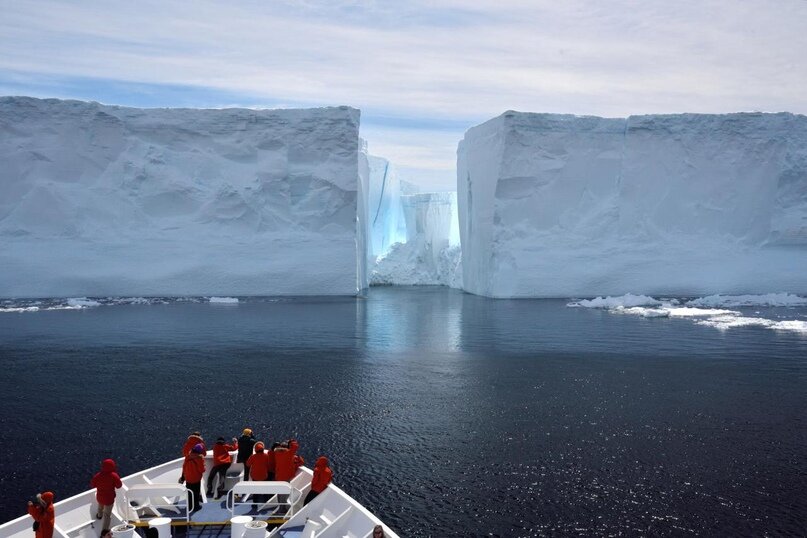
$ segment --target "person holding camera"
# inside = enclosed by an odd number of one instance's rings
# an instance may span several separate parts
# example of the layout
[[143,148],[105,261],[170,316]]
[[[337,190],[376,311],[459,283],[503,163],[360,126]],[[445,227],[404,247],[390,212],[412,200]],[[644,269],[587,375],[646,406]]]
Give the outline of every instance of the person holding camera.
[[53,538],[55,522],[55,515],[53,503],[54,495],[50,490],[37,495],[34,499],[28,501],[28,512],[34,520],[33,528],[36,538]]

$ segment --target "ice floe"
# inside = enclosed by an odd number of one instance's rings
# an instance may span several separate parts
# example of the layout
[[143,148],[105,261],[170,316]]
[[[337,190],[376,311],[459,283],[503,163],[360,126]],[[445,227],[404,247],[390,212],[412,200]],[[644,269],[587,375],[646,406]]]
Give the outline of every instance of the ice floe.
[[617,314],[634,315],[649,318],[691,318],[698,324],[724,330],[741,327],[760,327],[780,331],[798,332],[807,334],[807,321],[798,320],[774,319],[744,315],[741,311],[724,308],[729,307],[738,308],[756,306],[773,308],[807,306],[807,298],[787,293],[774,294],[726,296],[714,295],[690,300],[681,305],[679,299],[656,299],[650,296],[629,294],[613,297],[599,297],[592,299],[575,300],[566,305],[570,307],[601,309]]

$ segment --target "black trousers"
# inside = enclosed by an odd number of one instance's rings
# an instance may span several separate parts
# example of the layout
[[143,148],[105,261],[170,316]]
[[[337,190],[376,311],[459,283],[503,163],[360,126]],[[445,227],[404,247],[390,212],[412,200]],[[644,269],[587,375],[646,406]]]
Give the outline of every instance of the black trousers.
[[219,476],[219,483],[217,489],[218,492],[223,493],[225,489],[225,485],[226,473],[231,464],[227,463],[214,466],[209,475],[207,485],[207,492],[208,496],[212,495],[214,485],[216,476]]
[[201,482],[191,483],[186,481],[186,486],[193,494],[193,506],[191,507],[191,511],[198,510],[201,506]]
[[244,468],[244,472],[243,481],[247,481],[250,480],[250,474],[249,476],[250,471],[250,467],[244,462],[243,464]]
[[304,501],[304,505],[306,505],[319,495],[320,492],[314,492],[312,489],[307,495]]

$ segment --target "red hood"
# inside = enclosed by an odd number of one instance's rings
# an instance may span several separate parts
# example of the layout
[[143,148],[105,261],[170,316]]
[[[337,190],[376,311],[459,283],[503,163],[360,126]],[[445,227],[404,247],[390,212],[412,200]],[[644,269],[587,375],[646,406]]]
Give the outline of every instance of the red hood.
[[104,459],[101,464],[101,471],[110,473],[112,472],[116,472],[116,462],[112,459]]
[[53,502],[54,498],[54,494],[50,491],[46,491],[41,494],[41,497],[43,501],[47,504],[51,504]]
[[327,457],[323,456],[320,456],[317,460],[315,466],[317,468],[324,468],[328,466],[328,461]]

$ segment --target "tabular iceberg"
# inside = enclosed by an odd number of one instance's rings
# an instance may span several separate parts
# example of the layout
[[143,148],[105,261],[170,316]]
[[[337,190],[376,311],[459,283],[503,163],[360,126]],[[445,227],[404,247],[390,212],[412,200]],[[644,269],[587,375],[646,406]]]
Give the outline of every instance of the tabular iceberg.
[[246,110],[134,109],[74,101],[0,98],[0,296],[215,295],[355,294],[366,286],[366,187],[359,178],[359,110],[346,107],[299,110]]
[[720,115],[647,115],[622,119],[508,112],[468,131],[458,147],[458,194],[464,290],[491,297],[553,297],[619,295],[624,293],[701,295],[717,293],[765,293],[773,291],[807,292],[807,117],[790,114],[743,113]]

